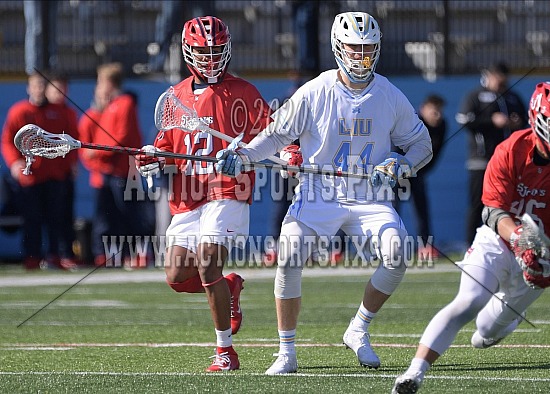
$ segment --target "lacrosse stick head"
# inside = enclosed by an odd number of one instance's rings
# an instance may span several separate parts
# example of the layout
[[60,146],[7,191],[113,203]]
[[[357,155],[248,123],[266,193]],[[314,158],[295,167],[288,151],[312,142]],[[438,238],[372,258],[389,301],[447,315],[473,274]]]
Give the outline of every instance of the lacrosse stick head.
[[550,240],[543,231],[536,223],[534,219],[527,213],[523,215],[522,214],[521,219],[523,231],[515,246],[520,251],[525,251],[529,249],[533,250],[538,257],[545,259],[550,259]]
[[195,131],[199,125],[200,120],[195,110],[184,106],[181,102],[175,95],[172,86],[158,98],[155,109],[155,122],[156,128],[160,131],[165,131],[176,128],[191,132]]
[[51,159],[59,157],[63,157],[72,150],[80,147],[80,142],[74,139],[70,136],[66,134],[56,134],[50,133],[33,124],[27,124],[20,129],[16,134],[14,138],[14,143],[17,149],[25,156],[26,166],[23,172],[26,176],[31,173],[30,168],[35,156]]

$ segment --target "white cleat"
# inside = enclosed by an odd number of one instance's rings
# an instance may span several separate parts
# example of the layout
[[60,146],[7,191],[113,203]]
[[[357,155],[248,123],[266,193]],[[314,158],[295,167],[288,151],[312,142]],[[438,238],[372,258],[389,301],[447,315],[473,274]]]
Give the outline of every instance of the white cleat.
[[414,374],[406,373],[396,378],[392,391],[392,394],[412,394],[417,393],[419,389],[422,384],[423,378],[421,373]]
[[372,348],[370,342],[370,335],[366,332],[354,330],[350,322],[350,325],[344,334],[343,338],[343,342],[346,347],[352,349],[356,354],[360,364],[365,367],[372,368],[378,368],[380,365],[380,360]]
[[474,348],[483,349],[491,347],[498,344],[501,341],[507,336],[513,332],[521,322],[525,319],[526,314],[527,313],[523,312],[520,317],[517,318],[505,329],[500,338],[486,338],[482,337],[480,333],[476,330],[472,336],[471,343]]
[[483,349],[491,347],[499,343],[503,338],[496,339],[488,338],[484,338],[480,335],[478,331],[475,331],[471,339],[471,343],[474,348]]
[[273,355],[278,356],[275,362],[271,366],[267,371],[266,369],[265,375],[279,375],[283,374],[296,373],[298,367],[296,354],[275,354]]

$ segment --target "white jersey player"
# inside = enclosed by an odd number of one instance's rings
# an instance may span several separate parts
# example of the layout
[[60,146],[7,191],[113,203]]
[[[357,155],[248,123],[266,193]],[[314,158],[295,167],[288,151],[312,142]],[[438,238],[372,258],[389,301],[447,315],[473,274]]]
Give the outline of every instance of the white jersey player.
[[[412,175],[431,159],[431,141],[427,130],[404,95],[385,78],[374,72],[379,57],[381,33],[377,23],[368,13],[349,12],[336,15],[331,34],[331,44],[339,69],[327,71],[298,89],[291,99],[272,116],[274,121],[245,148],[236,152],[227,150],[218,152],[218,170],[229,176],[236,176],[243,168],[243,162],[261,160],[279,151],[286,145],[299,138],[305,165],[349,172],[361,172],[371,174],[370,181],[352,178],[300,174],[296,195],[282,224],[275,287],[275,294],[280,342],[279,357],[265,373],[270,375],[297,372],[297,361],[294,343],[301,299],[301,279],[303,264],[310,256],[312,248],[302,246],[319,237],[332,237],[340,228],[349,236],[358,236],[371,241],[381,263],[366,286],[362,303],[343,337],[344,344],[355,352],[362,366],[378,368],[381,362],[370,346],[368,328],[371,321],[402,280],[406,267],[400,260],[406,229],[388,197],[399,178]],[[397,146],[407,153],[403,156],[391,152],[392,146]]]

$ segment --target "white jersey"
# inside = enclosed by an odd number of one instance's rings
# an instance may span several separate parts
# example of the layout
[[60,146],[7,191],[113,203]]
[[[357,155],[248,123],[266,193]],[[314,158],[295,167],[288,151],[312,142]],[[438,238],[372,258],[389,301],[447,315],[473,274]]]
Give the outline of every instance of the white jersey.
[[[379,73],[363,91],[353,92],[338,80],[337,69],[324,72],[304,85],[273,115],[274,121],[271,126],[254,139],[245,150],[251,160],[258,160],[276,152],[293,141],[299,139],[305,165],[315,166],[348,172],[371,173],[372,167],[384,161],[395,145],[406,152],[405,156],[417,170],[428,162],[431,155],[431,142],[428,131],[403,93]],[[372,201],[377,199],[366,179],[350,178],[300,174],[300,183],[298,192],[319,195],[320,191],[327,200],[349,200]]]

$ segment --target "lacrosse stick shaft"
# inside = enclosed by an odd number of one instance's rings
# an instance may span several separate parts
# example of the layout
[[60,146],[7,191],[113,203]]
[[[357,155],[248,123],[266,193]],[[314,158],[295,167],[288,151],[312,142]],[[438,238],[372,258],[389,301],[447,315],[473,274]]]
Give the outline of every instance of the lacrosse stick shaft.
[[[131,155],[143,154],[155,157],[160,157],[180,159],[184,159],[194,161],[200,161],[212,163],[217,163],[219,160],[213,157],[189,155],[185,154],[161,151],[152,152],[148,152],[135,148],[110,146],[88,143],[81,142],[81,148],[110,151],[130,154]],[[324,169],[309,167],[292,166],[283,164],[256,162],[245,163],[252,168],[265,168],[277,171],[283,170],[288,172],[305,173],[342,177],[346,177],[363,179],[367,179],[370,175],[363,173],[356,173],[342,172],[329,169]]]
[[125,153],[131,155],[136,155],[141,154],[150,156],[155,157],[160,157],[181,159],[194,160],[198,160],[215,163],[217,160],[211,157],[205,157],[169,152],[161,151],[149,152],[136,148],[123,147],[111,146],[89,143],[81,142],[79,147],[88,149],[108,151],[121,153]]
[[[27,162],[26,173],[30,173],[30,167],[34,156],[52,159],[58,157],[63,157],[72,150],[81,148],[108,151],[133,155],[147,155],[153,157],[160,157],[217,163],[219,161],[215,157],[191,155],[157,150],[153,152],[129,147],[111,146],[84,142],[77,140],[66,134],[56,134],[50,133],[33,124],[29,124],[22,127],[17,133],[14,139],[14,144],[25,157]],[[367,174],[361,174],[343,173],[332,170],[324,170],[316,168],[304,167],[254,162],[246,164],[252,168],[261,167],[276,170],[284,170],[299,173],[310,173],[322,175],[346,176],[363,178],[367,177]]]
[[[130,154],[131,155],[143,154],[155,157],[160,157],[182,159],[194,161],[200,161],[212,163],[217,163],[219,160],[213,157],[189,155],[185,154],[161,151],[149,152],[134,148],[110,146],[81,142],[81,148],[110,151]],[[368,178],[368,174],[360,173],[352,173],[329,170],[325,170],[318,168],[294,166],[272,163],[255,162],[245,163],[252,168],[265,168],[277,171],[282,170],[299,173],[307,173],[319,175],[325,175],[341,177],[347,177],[364,179]]]

